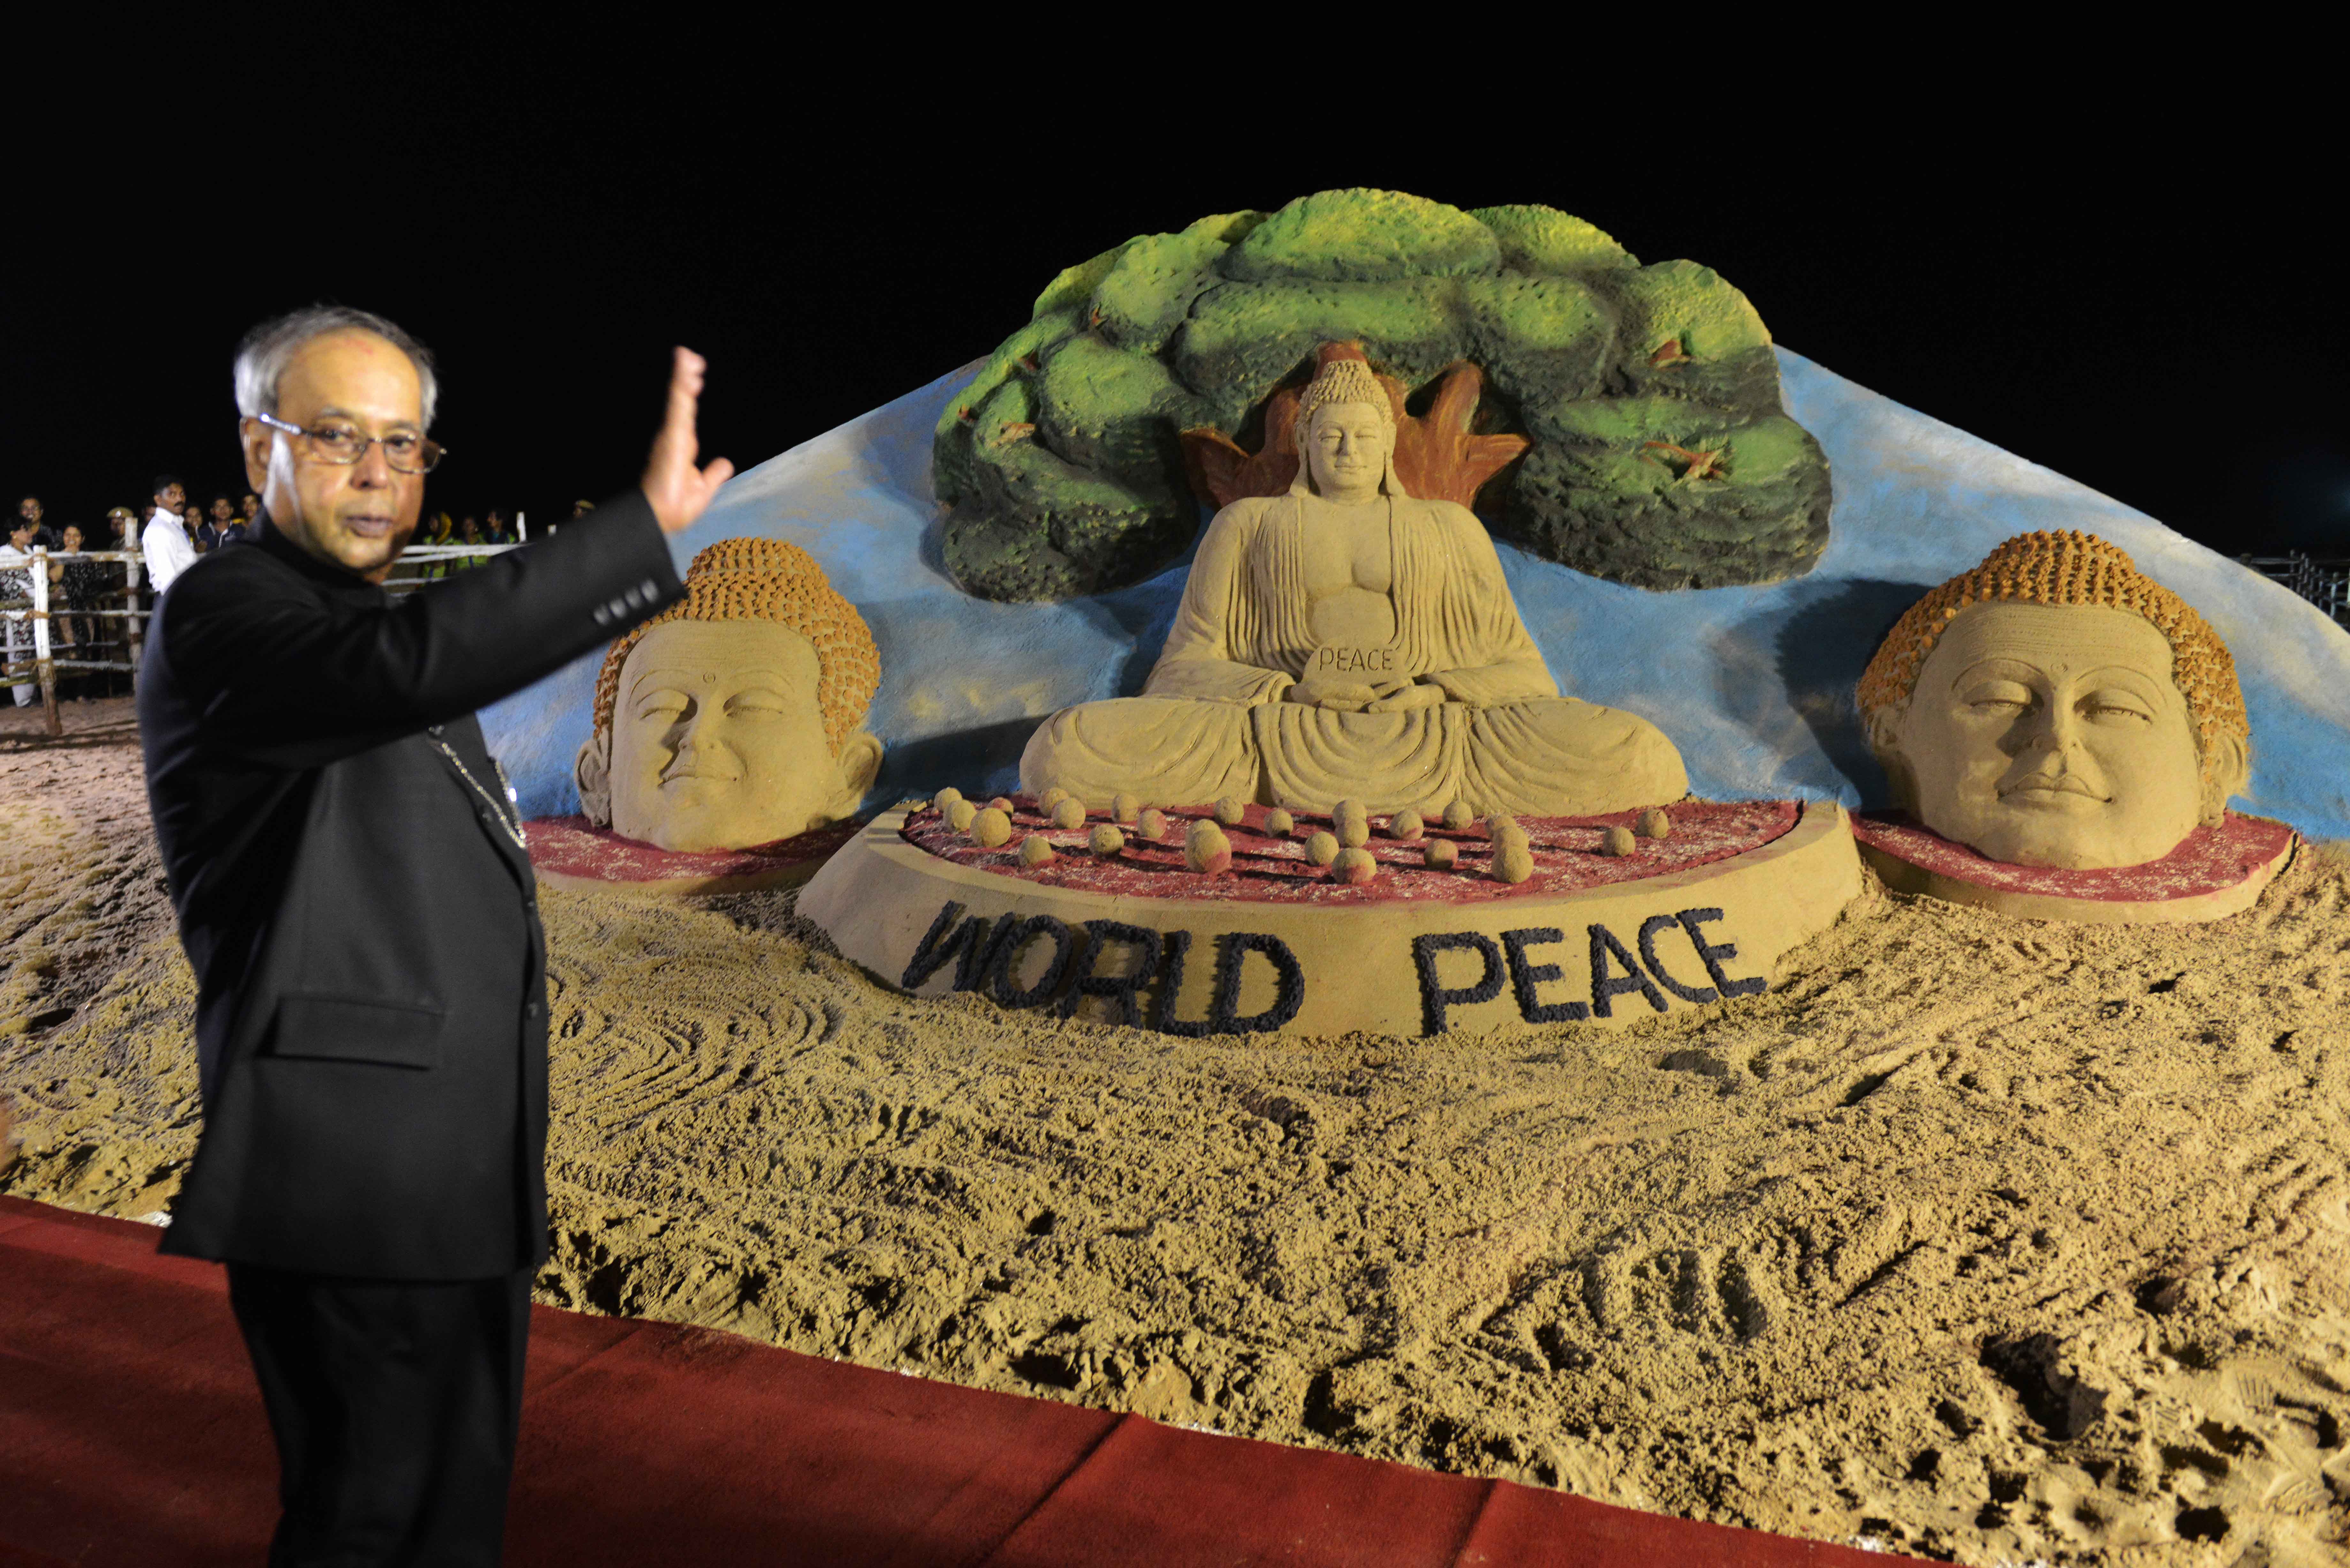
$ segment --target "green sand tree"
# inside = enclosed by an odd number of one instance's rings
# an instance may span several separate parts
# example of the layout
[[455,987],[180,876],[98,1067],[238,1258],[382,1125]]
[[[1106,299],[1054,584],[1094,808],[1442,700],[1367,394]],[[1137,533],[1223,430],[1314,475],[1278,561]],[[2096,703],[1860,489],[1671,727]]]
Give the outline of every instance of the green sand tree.
[[1419,417],[1466,421],[1443,447],[1464,450],[1487,434],[1517,438],[1523,454],[1469,474],[1477,509],[1498,534],[1544,557],[1610,580],[1658,590],[1762,583],[1807,572],[1826,545],[1831,496],[1827,462],[1814,437],[1784,415],[1769,333],[1745,296],[1709,268],[1685,260],[1645,265],[1591,223],[1550,207],[1522,205],[1465,211],[1398,192],[1347,189],[1303,197],[1274,212],[1213,214],[1178,232],[1140,236],[1060,273],[1037,298],[1030,322],[1005,340],[942,412],[934,439],[934,489],[948,506],[943,553],[967,591],[995,599],[1057,599],[1140,581],[1180,553],[1197,532],[1199,502],[1221,505],[1232,483],[1263,484],[1287,453],[1241,461],[1288,427],[1276,395],[1304,380],[1326,344],[1356,343]]

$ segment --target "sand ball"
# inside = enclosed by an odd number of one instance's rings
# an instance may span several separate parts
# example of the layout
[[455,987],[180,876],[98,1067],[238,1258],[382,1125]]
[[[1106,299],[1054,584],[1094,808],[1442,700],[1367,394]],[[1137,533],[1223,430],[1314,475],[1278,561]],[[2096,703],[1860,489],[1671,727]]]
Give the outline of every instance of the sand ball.
[[1015,809],[1014,803],[1007,796],[1000,795],[991,799],[988,803],[989,808],[999,810],[1009,815]]
[[1347,847],[1338,851],[1329,870],[1334,879],[1356,886],[1366,884],[1377,875],[1378,864],[1367,849],[1360,847]]
[[1265,832],[1271,836],[1284,837],[1295,832],[1295,820],[1291,812],[1284,808],[1276,807],[1267,813],[1264,825]]
[[1488,815],[1483,822],[1487,837],[1496,843],[1513,837],[1522,840],[1526,838],[1525,829],[1513,816],[1501,813]]
[[1458,847],[1451,840],[1434,840],[1428,844],[1424,852],[1424,863],[1430,869],[1448,870],[1453,868],[1458,862]]
[[964,797],[959,790],[951,785],[938,791],[932,799],[933,807],[942,815],[946,815],[956,804],[962,802]]
[[1354,798],[1341,799],[1334,807],[1331,814],[1334,822],[1356,818],[1367,818],[1367,813],[1363,802]]
[[1138,830],[1144,838],[1154,840],[1163,839],[1167,830],[1167,821],[1163,813],[1156,808],[1147,808],[1139,813]]
[[1214,803],[1213,815],[1219,823],[1227,826],[1238,826],[1244,820],[1245,803],[1237,797],[1226,796],[1219,799]]
[[972,839],[983,847],[999,847],[1009,840],[1012,829],[1010,815],[1005,810],[992,805],[975,813],[969,829]]
[[1654,840],[1660,840],[1668,837],[1671,830],[1671,823],[1667,814],[1660,808],[1651,807],[1642,812],[1638,819],[1636,830],[1640,836]]
[[1425,830],[1423,819],[1417,811],[1408,809],[1394,815],[1390,819],[1387,830],[1390,836],[1399,841],[1411,842],[1422,838]]
[[1136,822],[1141,809],[1139,798],[1132,793],[1122,792],[1114,794],[1111,810],[1115,821],[1121,824],[1131,824]]
[[944,808],[945,816],[950,826],[959,833],[968,831],[979,808],[971,801],[959,798]]
[[1089,837],[1088,848],[1096,857],[1109,857],[1118,855],[1125,846],[1125,835],[1116,826],[1106,823],[1094,826]]
[[1185,839],[1185,863],[1190,869],[1205,874],[1216,874],[1229,870],[1232,864],[1231,844],[1219,826],[1211,821],[1201,819],[1191,824]]
[[1076,829],[1085,826],[1087,813],[1082,800],[1066,795],[1051,807],[1051,819],[1055,827],[1062,829]]
[[1019,857],[1024,866],[1034,867],[1051,863],[1056,858],[1055,852],[1042,835],[1032,833],[1024,837],[1020,846]]
[[1308,839],[1306,847],[1307,858],[1317,867],[1326,867],[1332,864],[1339,852],[1340,846],[1336,837],[1328,831],[1315,831]]
[[1631,830],[1620,826],[1611,826],[1603,832],[1599,852],[1609,857],[1626,857],[1634,854],[1637,848],[1637,841]]
[[1448,805],[1443,811],[1441,820],[1445,828],[1454,832],[1463,831],[1470,827],[1474,820],[1474,813],[1465,801],[1456,800]]
[[1062,786],[1055,785],[1046,788],[1036,796],[1036,809],[1041,814],[1050,815],[1061,802],[1069,798],[1069,792]]
[[1350,847],[1361,846],[1367,843],[1369,836],[1369,826],[1367,817],[1359,815],[1338,817],[1335,823],[1336,836],[1343,846]]
[[1491,864],[1489,874],[1493,879],[1511,884],[1523,883],[1530,877],[1534,868],[1531,848],[1523,839],[1503,840],[1497,846]]

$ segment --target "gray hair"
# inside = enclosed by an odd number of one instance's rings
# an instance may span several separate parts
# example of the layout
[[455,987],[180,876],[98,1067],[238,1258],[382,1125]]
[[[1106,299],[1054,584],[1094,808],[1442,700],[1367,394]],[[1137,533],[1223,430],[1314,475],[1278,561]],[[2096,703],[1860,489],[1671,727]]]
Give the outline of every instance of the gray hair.
[[277,411],[279,386],[286,364],[306,343],[337,331],[361,330],[381,337],[401,350],[412,363],[420,381],[421,418],[428,430],[435,415],[438,388],[432,356],[423,345],[389,319],[354,307],[321,304],[305,307],[255,327],[240,343],[234,367],[235,398],[241,415],[249,418]]

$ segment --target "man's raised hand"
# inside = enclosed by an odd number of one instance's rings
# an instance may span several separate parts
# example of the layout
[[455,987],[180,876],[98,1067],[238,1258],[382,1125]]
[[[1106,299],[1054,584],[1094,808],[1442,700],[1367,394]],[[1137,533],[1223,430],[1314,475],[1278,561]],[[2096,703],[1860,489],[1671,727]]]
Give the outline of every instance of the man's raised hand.
[[682,346],[675,348],[664,423],[654,441],[641,486],[664,533],[676,534],[697,521],[716,492],[734,472],[732,463],[723,457],[698,470],[695,465],[699,449],[696,424],[698,400],[705,379],[706,360]]

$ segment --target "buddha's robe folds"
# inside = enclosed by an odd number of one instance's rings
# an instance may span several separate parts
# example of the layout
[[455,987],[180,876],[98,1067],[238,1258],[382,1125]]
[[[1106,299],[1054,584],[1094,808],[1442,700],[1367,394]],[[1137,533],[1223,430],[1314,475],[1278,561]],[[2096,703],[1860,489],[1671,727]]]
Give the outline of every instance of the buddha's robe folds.
[[1231,796],[1321,811],[1350,796],[1374,813],[1440,810],[1457,798],[1477,811],[1544,815],[1595,814],[1669,802],[1688,792],[1679,752],[1655,726],[1634,715],[1562,696],[1517,611],[1489,535],[1471,512],[1454,504],[1398,498],[1391,509],[1392,589],[1399,670],[1443,689],[1442,703],[1394,712],[1350,712],[1283,700],[1315,652],[1303,541],[1306,500],[1294,495],[1239,500],[1217,514],[1201,545],[1164,651],[1140,697],[1087,703],[1055,713],[1031,738],[1021,762],[1024,790],[1059,785],[1100,808],[1123,790],[1160,805],[1194,805]]

